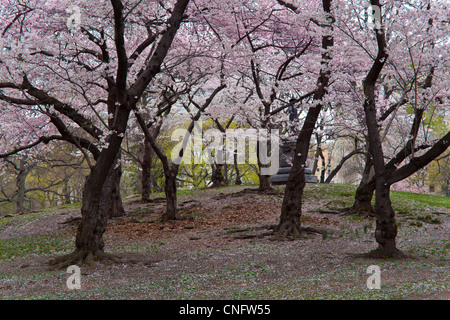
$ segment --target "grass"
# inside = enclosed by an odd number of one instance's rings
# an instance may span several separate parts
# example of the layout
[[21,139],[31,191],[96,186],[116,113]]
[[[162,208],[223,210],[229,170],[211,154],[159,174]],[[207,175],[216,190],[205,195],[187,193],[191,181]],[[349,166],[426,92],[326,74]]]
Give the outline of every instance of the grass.
[[31,222],[44,216],[47,216],[52,214],[55,212],[50,212],[49,209],[44,209],[43,211],[35,213],[16,216],[5,218],[0,219],[0,231],[1,233],[2,229],[9,228],[13,228],[21,226]]
[[60,252],[64,252],[73,249],[73,244],[71,238],[63,238],[59,235],[48,234],[46,235],[42,235],[30,237],[6,239],[0,240],[0,260],[11,259],[15,257],[21,257],[33,254],[39,255],[44,254],[54,254]]
[[398,191],[391,191],[391,199],[394,203],[398,203],[405,204],[409,202],[413,202],[417,205],[421,205],[437,207],[445,208],[450,209],[450,197],[446,197],[433,195],[404,192]]
[[[432,212],[437,208],[443,208],[450,209],[450,197],[446,197],[433,195],[412,193],[399,191],[391,191],[390,195],[394,210],[399,214],[426,212]],[[353,185],[337,184],[307,184],[304,193],[304,200],[321,200],[328,203],[330,206],[341,207],[351,206],[354,202],[354,198],[357,186]],[[374,197],[373,198],[372,204],[374,204]]]
[[[206,299],[210,298],[225,299],[394,299],[409,295],[432,294],[449,289],[445,285],[450,279],[450,275],[445,261],[435,259],[447,259],[450,252],[450,240],[432,241],[407,249],[407,253],[413,254],[419,258],[427,258],[424,265],[417,266],[418,261],[371,261],[370,264],[379,264],[382,270],[382,290],[368,290],[365,285],[368,261],[357,261],[353,264],[338,266],[332,266],[309,278],[299,273],[292,273],[288,270],[279,270],[261,260],[251,260],[235,262],[222,266],[216,270],[208,267],[198,271],[184,271],[167,278],[153,278],[134,280],[125,284],[119,278],[107,286],[87,286],[76,292],[62,291],[35,293],[26,299],[89,299],[93,298],[112,299],[117,297],[126,298],[147,298]],[[441,224],[446,221],[448,215],[436,215],[440,208],[450,208],[450,198],[396,191],[392,191],[391,195],[393,206],[404,225],[414,224],[412,229],[422,233],[425,228],[442,228]],[[65,235],[48,234],[43,235],[0,240],[0,262],[6,264],[16,257],[59,254],[73,250],[73,236]],[[307,184],[304,195],[305,200],[317,202],[318,206],[329,202],[331,206],[350,206],[353,202],[356,186],[333,184]],[[110,248],[113,252],[142,253],[155,253],[164,252],[171,240],[162,240],[133,243],[126,243]],[[54,273],[36,274],[36,279],[28,278],[35,275],[3,275],[0,279],[0,288],[3,283],[16,283],[22,281],[41,281],[51,279],[63,287],[66,276],[64,272],[59,274]],[[358,217],[343,217],[345,221],[352,222],[351,228],[345,236],[355,238],[361,238],[373,230],[375,222]],[[48,208],[39,213],[0,219],[0,230],[26,224],[42,216],[52,214]],[[434,271],[433,277],[414,281],[400,279],[396,281],[395,270],[413,270],[417,267]],[[219,253],[230,253],[229,261],[233,261],[234,254],[239,254],[239,247],[232,246],[219,249],[206,249],[197,252],[198,259],[208,259]],[[249,242],[247,247],[243,248],[253,255],[264,254],[272,245]],[[336,238],[331,231],[322,235],[322,240],[331,241]],[[51,209],[55,212],[62,208],[76,208],[80,203]],[[179,194],[193,194],[202,190],[181,190]],[[251,186],[247,185],[238,187],[234,186],[237,191]],[[152,195],[156,197],[163,196],[163,193]],[[271,282],[271,276],[279,280]],[[277,190],[283,191],[283,187],[276,187]],[[236,230],[228,230],[224,233],[230,233]]]

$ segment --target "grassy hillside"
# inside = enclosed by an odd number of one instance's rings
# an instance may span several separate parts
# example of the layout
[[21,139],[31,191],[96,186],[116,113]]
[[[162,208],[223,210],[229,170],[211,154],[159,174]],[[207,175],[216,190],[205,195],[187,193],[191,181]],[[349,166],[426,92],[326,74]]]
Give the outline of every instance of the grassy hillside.
[[[391,200],[395,210],[403,212],[407,210],[412,210],[416,211],[421,209],[425,210],[433,207],[450,209],[450,197],[446,197],[433,195],[396,191],[391,191]],[[305,199],[312,197],[319,197],[334,198],[334,202],[343,206],[350,206],[353,202],[357,186],[353,185],[333,184],[307,184],[305,192]]]
[[[217,189],[183,190],[179,192],[180,214],[192,219],[163,223],[160,218],[165,205],[161,194],[152,195],[159,200],[149,203],[141,203],[138,196],[126,198],[125,205],[127,216],[110,220],[104,238],[107,252],[126,258],[123,263],[112,265],[98,265],[93,270],[82,268],[82,290],[69,291],[64,284],[67,278],[66,270],[49,270],[47,263],[51,258],[73,250],[77,224],[66,222],[80,214],[80,204],[67,205],[29,214],[0,219],[0,299],[236,299],[397,299],[422,296],[428,299],[450,297],[449,281],[450,277],[450,198],[392,191],[392,200],[399,228],[398,247],[413,258],[402,260],[383,260],[352,257],[352,253],[365,253],[375,248],[375,219],[335,214],[323,214],[317,209],[346,207],[352,205],[356,186],[332,184],[308,184],[305,190],[302,224],[328,231],[320,235],[313,235],[294,241],[275,241],[268,236],[253,237],[267,232],[264,226],[278,222],[284,186],[277,186],[278,194],[264,195],[243,191],[257,186],[233,186]],[[366,268],[374,264],[379,265],[382,272],[382,290],[368,290]]]

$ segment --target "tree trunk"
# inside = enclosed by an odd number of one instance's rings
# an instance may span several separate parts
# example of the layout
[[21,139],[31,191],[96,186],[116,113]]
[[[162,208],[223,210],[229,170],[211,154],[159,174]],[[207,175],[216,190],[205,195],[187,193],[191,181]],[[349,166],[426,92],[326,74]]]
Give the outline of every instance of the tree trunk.
[[[259,186],[258,191],[263,192],[270,191],[274,189],[271,185],[270,180],[270,176],[268,175],[263,175],[260,173],[258,174],[259,180]],[[261,163],[260,158],[260,145],[258,142],[257,147],[257,157],[259,172],[261,172],[261,168],[267,167],[270,166],[269,164],[265,165]],[[271,152],[271,146],[268,140],[264,142],[267,144],[267,154],[268,158]]]
[[[286,187],[280,217],[280,221],[275,231],[278,233],[280,238],[285,238],[288,236],[299,236],[301,232],[301,225],[300,221],[301,215],[301,206],[303,190],[305,185],[304,170],[303,168],[299,169],[294,163]],[[290,178],[295,170],[296,172],[294,176],[297,178]]]
[[324,158],[323,152],[324,151],[320,150],[320,154],[319,155],[322,161],[321,171],[320,178],[320,183],[324,183],[325,181],[325,176],[327,165],[325,161],[325,156]]
[[[137,101],[152,80],[159,72],[164,59],[178,30],[189,0],[177,0],[167,24],[167,30],[161,37],[150,60],[146,63],[146,67],[127,93],[127,73],[129,65],[127,59],[124,41],[125,27],[123,13],[123,5],[121,1],[111,1],[114,11],[114,25],[115,39],[118,58],[117,76],[115,81],[109,81],[108,102],[108,110],[114,111],[113,122],[110,118],[110,128],[111,132],[106,139],[106,148],[102,149],[95,164],[88,177],[83,192],[83,204],[81,210],[82,219],[79,225],[75,243],[76,247],[74,252],[66,256],[55,259],[51,264],[63,267],[68,265],[85,263],[90,265],[97,260],[103,260],[111,258],[104,251],[103,233],[106,229],[110,198],[114,184],[110,180],[115,178],[111,173],[117,161],[122,141],[126,131],[131,110],[135,109]],[[140,126],[145,125],[140,118]]]
[[317,134],[316,135],[316,144],[317,142],[316,148],[312,170],[312,174],[314,174],[315,176],[318,166],[318,164],[319,158],[322,153],[321,145],[322,139],[321,135]]
[[29,172],[25,166],[25,162],[22,160],[20,160],[19,170],[20,170],[18,175],[16,184],[17,188],[16,207],[16,214],[22,214],[24,211],[25,196],[26,190],[26,178]]
[[314,156],[314,160],[312,168],[312,174],[314,174],[315,175],[317,171],[319,159],[319,154],[320,150],[318,146],[316,149],[316,151]]
[[141,179],[142,189],[142,193],[141,197],[142,201],[147,202],[150,200],[151,186],[151,171],[153,156],[153,150],[151,147],[150,143],[146,137],[144,141],[142,168],[142,175]]
[[225,185],[229,185],[230,181],[229,182],[228,169],[228,163],[225,162],[223,165],[223,176],[224,178],[223,182]]
[[100,191],[98,187],[99,183],[90,182],[95,181],[97,177],[94,173],[88,179],[83,194],[83,203],[81,211],[82,215],[81,223],[79,224],[76,239],[76,251],[74,251],[79,253],[75,257],[85,263],[92,263],[98,258],[103,256],[104,252],[104,246],[103,235],[106,229],[108,217],[109,217],[110,199],[114,185],[113,180],[113,175],[109,175]]
[[[333,45],[333,38],[330,33],[322,35],[322,49],[323,49],[320,73],[317,83],[317,87],[312,100],[316,102],[316,105],[309,108],[305,121],[297,138],[295,153],[292,166],[286,186],[281,210],[280,221],[275,231],[281,239],[290,236],[298,236],[301,232],[300,220],[301,214],[301,206],[302,196],[305,185],[305,167],[308,154],[311,137],[315,128],[317,120],[323,106],[321,102],[325,95],[330,78],[330,72],[328,64],[331,60],[331,56],[329,50]],[[324,12],[328,15],[327,20],[329,23],[328,29],[332,30],[332,25],[334,18],[330,15],[331,11],[331,0],[323,0],[322,3]]]
[[353,212],[364,215],[375,215],[375,210],[372,204],[372,200],[376,185],[374,180],[371,181],[372,176],[371,173],[373,166],[373,162],[371,156],[368,154],[366,157],[366,161],[361,181],[356,191],[354,204],[352,205],[351,210]]
[[[112,169],[109,175],[106,183],[110,184],[107,190],[108,192],[110,189],[110,193],[108,205],[108,218],[120,217],[125,215],[125,211],[123,206],[120,189],[120,183],[122,174],[121,165],[118,165],[118,167]],[[120,154],[117,158],[120,159]]]
[[33,169],[37,164],[28,164],[25,158],[20,158],[18,166],[14,163],[15,169],[19,171],[16,182],[17,189],[16,204],[16,214],[20,214],[24,213],[25,207],[25,196],[27,192],[26,187],[26,180],[28,176]]
[[234,161],[234,166],[236,174],[235,183],[236,185],[240,185],[242,184],[241,175],[240,177],[240,172],[237,161],[237,152],[235,152],[233,157]]
[[[379,245],[377,249],[371,252],[370,255],[375,257],[386,258],[398,257],[404,255],[396,247],[395,241],[398,227],[395,221],[395,213],[392,207],[390,199],[390,185],[387,181],[387,171],[385,165],[382,144],[378,127],[375,92],[375,85],[382,69],[388,57],[386,47],[387,48],[384,29],[376,30],[376,34],[378,49],[378,54],[373,64],[364,81],[364,93],[365,97],[364,104],[364,110],[368,132],[369,150],[371,154],[376,178],[376,189],[375,208],[377,217],[375,237]],[[379,0],[372,0],[371,4],[380,7]]]
[[58,267],[65,267],[76,264],[79,265],[83,264],[92,265],[97,261],[101,261],[112,258],[104,252],[104,246],[103,235],[106,229],[107,221],[111,211],[111,203],[116,201],[110,201],[115,188],[117,192],[118,183],[120,176],[118,168],[115,168],[120,154],[120,149],[130,112],[129,108],[120,108],[118,112],[116,132],[110,135],[107,141],[108,147],[102,150],[86,181],[82,197],[81,220],[77,230],[75,242],[75,251],[68,255],[57,258],[49,263]]
[[212,184],[212,188],[216,188],[220,187],[224,185],[223,166],[223,164],[218,164],[212,163],[211,165],[212,171],[211,178]]
[[375,183],[371,182],[371,183],[360,184],[356,191],[354,204],[352,205],[351,210],[352,212],[363,215],[368,215],[375,216],[375,210],[372,204],[372,200],[375,189]]
[[176,179],[178,171],[178,166],[172,165],[171,169],[167,172],[165,172],[165,181],[164,190],[166,198],[166,212],[162,216],[162,221],[164,222],[172,220],[176,220],[180,218],[177,209]]
[[375,208],[377,216],[376,225],[375,238],[379,245],[379,248],[371,253],[371,255],[382,258],[400,257],[404,255],[396,247],[396,239],[398,228],[395,219],[395,214],[390,199],[390,185],[385,183],[384,179],[377,179],[376,194],[376,203]]
[[64,182],[63,187],[64,199],[64,203],[67,204],[71,204],[71,190],[69,186],[69,178],[67,178]]
[[270,176],[266,175],[259,175],[259,181],[260,181],[258,190],[262,192],[273,190],[273,188],[271,185],[270,180]]
[[305,185],[305,167],[312,131],[314,130],[315,124],[322,108],[319,104],[318,106],[309,108],[305,122],[301,130],[297,140],[295,153],[292,166],[286,186],[281,210],[280,221],[275,231],[278,233],[280,238],[284,238],[288,236],[299,236],[301,232],[300,226],[301,210],[302,196]]

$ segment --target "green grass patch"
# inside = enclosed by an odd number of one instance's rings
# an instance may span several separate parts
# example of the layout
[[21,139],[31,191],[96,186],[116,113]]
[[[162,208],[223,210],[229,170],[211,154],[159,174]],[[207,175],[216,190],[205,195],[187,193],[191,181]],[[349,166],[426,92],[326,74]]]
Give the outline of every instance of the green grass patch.
[[[390,195],[393,207],[396,212],[401,215],[404,215],[412,213],[422,213],[428,211],[432,212],[434,208],[445,208],[450,209],[450,197],[414,193],[398,191],[391,191]],[[332,207],[344,207],[353,205],[356,190],[358,186],[354,185],[338,184],[327,184],[319,183],[317,184],[307,184],[305,188],[303,196],[305,200],[321,200]],[[375,203],[375,194],[372,200],[373,206]]]
[[41,235],[37,236],[22,238],[17,238],[0,240],[0,260],[11,259],[15,257],[21,257],[33,254],[52,254],[73,249],[72,239],[62,237],[55,235]]
[[413,193],[397,191],[391,191],[391,200],[395,203],[407,204],[408,203],[413,202],[420,207],[420,205],[445,208],[450,209],[450,197],[446,197],[433,195]]

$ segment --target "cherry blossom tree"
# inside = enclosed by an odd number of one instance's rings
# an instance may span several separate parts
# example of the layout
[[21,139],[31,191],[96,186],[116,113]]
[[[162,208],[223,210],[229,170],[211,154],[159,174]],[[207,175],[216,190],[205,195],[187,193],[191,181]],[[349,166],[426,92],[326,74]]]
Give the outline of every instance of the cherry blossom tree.
[[[441,108],[446,107],[441,98],[448,93],[442,92],[449,81],[438,76],[440,67],[446,67],[448,61],[444,60],[441,66],[434,54],[443,52],[437,43],[446,37],[442,32],[437,13],[443,9],[442,4],[427,4],[404,11],[405,17],[414,18],[414,24],[426,29],[425,33],[419,31],[403,34],[396,29],[395,21],[387,24],[387,13],[378,16],[379,25],[375,29],[375,35],[377,47],[372,57],[373,63],[363,81],[364,102],[363,104],[368,132],[368,144],[375,175],[372,181],[376,191],[375,206],[377,221],[375,236],[379,245],[378,249],[373,251],[371,255],[385,257],[395,257],[404,255],[396,247],[397,225],[395,221],[395,214],[391,204],[389,191],[392,184],[402,180],[421,168],[445,151],[449,144],[450,132],[433,144],[424,147],[432,147],[422,155],[418,152],[422,147],[416,144],[420,125],[423,119],[424,111],[431,103],[436,104]],[[407,101],[414,114],[409,135],[403,148],[386,164],[384,153],[385,149],[384,136],[379,130],[379,109],[383,110],[382,106],[388,102],[395,91],[399,92],[400,99],[386,110],[388,116]],[[392,10],[398,18],[400,10],[394,10],[396,3],[391,2],[391,6],[385,5],[385,11]],[[371,1],[372,8],[381,8],[380,1]],[[408,156],[412,157],[409,163],[397,168]],[[390,82],[390,77],[396,78],[397,87]],[[437,86],[433,88],[436,78],[441,80]],[[389,95],[381,89],[393,90]],[[407,4],[402,3],[400,8],[404,9]],[[399,71],[400,66],[407,67]],[[411,94],[413,99],[409,100]]]
[[[177,200],[176,185],[177,177],[182,159],[188,142],[184,143],[179,153],[179,158],[171,159],[165,154],[163,152],[156,142],[145,121],[138,111],[135,114],[137,121],[145,136],[145,137],[162,163],[165,179],[164,190],[166,198],[166,210],[162,216],[162,221],[176,220],[181,218],[178,213],[177,206]],[[226,87],[225,84],[221,83],[214,89],[204,102],[200,104],[194,100],[194,97],[189,97],[189,103],[195,107],[195,111],[192,115],[192,120],[183,139],[183,141],[190,139],[190,136],[194,128],[195,122],[197,122],[203,113],[213,101],[216,95]]]
[[[53,139],[65,140],[91,152],[95,159],[83,193],[82,219],[79,225],[75,243],[76,248],[73,253],[55,260],[56,264],[92,263],[109,257],[104,251],[103,235],[107,223],[113,186],[117,182],[115,170],[119,167],[120,146],[126,131],[130,114],[136,107],[140,98],[152,80],[159,72],[186,12],[189,0],[180,0],[170,4],[148,1],[130,1],[125,4],[118,0],[94,2],[78,1],[69,9],[64,1],[36,1],[26,4],[12,0],[3,2],[1,25],[2,34],[0,59],[1,77],[0,84],[2,108],[10,110],[20,110],[25,113],[36,109],[49,128],[57,133],[51,137],[43,136],[28,146]],[[68,19],[66,9],[73,13]]]
[[[389,2],[384,5],[386,18],[384,22],[386,26],[388,56],[379,79],[379,84],[377,88],[377,110],[378,124],[381,128],[381,138],[383,143],[384,155],[387,161],[386,165],[389,175],[393,176],[396,168],[407,160],[411,160],[425,150],[430,149],[429,157],[433,154],[430,148],[436,143],[440,144],[440,138],[445,137],[445,131],[441,136],[433,134],[423,135],[420,127],[425,128],[424,115],[428,112],[433,113],[445,110],[448,106],[445,96],[448,95],[448,79],[445,75],[445,71],[448,67],[448,55],[443,52],[444,47],[442,44],[448,42],[448,36],[446,32],[448,22],[445,19],[445,3],[437,2],[432,5],[427,1],[420,1],[413,5],[401,2]],[[376,175],[369,174],[373,165],[373,160],[370,155],[367,159],[363,177],[356,193],[355,202],[351,209],[355,212],[373,213],[371,201],[375,188]],[[357,47],[374,57],[369,43],[363,41],[363,35],[356,30],[351,31],[347,23],[346,27],[341,27],[347,38],[351,39]],[[409,167],[409,175],[421,169],[421,166]],[[409,32],[405,33],[405,23],[407,23]],[[402,179],[408,176],[402,173]],[[355,12],[355,7],[349,9]],[[425,161],[423,165],[429,163]]]
[[[296,128],[295,153],[283,200],[279,224],[276,230],[281,238],[301,234],[302,193],[305,186],[304,171],[313,136],[319,145],[332,133],[324,130],[331,121],[336,130],[355,139],[355,148],[341,160],[336,169],[357,152],[366,155],[366,164],[354,204],[367,205],[376,189],[376,204],[378,253],[384,256],[401,255],[395,244],[397,229],[389,195],[390,186],[410,176],[444,153],[450,143],[450,132],[433,130],[425,120],[436,112],[448,109],[450,92],[447,9],[445,1],[386,1],[382,6],[378,0],[366,1],[323,0],[319,1],[265,0],[261,1],[175,0],[169,1],[129,0],[75,1],[69,5],[61,0],[38,0],[31,2],[5,0],[0,3],[0,158],[5,159],[38,150],[55,141],[70,143],[79,150],[90,167],[83,194],[82,217],[77,233],[74,252],[55,261],[58,266],[111,258],[104,251],[103,235],[109,215],[123,212],[119,187],[124,138],[128,136],[142,137],[144,156],[140,161],[142,168],[148,169],[148,160],[153,151],[161,161],[165,178],[166,211],[163,215],[163,221],[178,219],[176,185],[181,159],[187,149],[182,148],[175,162],[166,155],[156,139],[158,131],[176,107],[183,108],[189,118],[188,132],[183,139],[187,141],[196,121],[205,116],[214,120],[217,125],[234,122],[268,130]],[[289,123],[286,109],[296,106],[303,121]],[[268,176],[260,175],[260,190],[270,189]],[[216,177],[223,167],[213,165]]]
[[[316,13],[313,17],[318,16],[315,22],[319,25],[321,30],[322,50],[320,61],[320,65],[317,78],[316,87],[313,93],[313,103],[309,108],[307,114],[297,138],[293,163],[286,186],[280,217],[280,222],[275,230],[282,239],[288,236],[299,236],[301,233],[300,222],[302,202],[302,195],[305,185],[305,176],[304,172],[311,139],[314,130],[320,113],[325,103],[331,75],[331,66],[332,60],[331,49],[334,43],[333,32],[332,34],[334,17],[331,0],[322,0],[322,8],[317,8]],[[300,12],[301,8],[285,2],[279,1],[292,8],[296,12]]]

